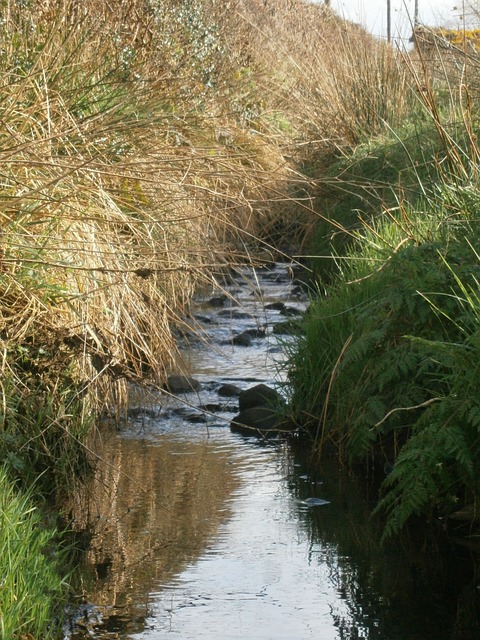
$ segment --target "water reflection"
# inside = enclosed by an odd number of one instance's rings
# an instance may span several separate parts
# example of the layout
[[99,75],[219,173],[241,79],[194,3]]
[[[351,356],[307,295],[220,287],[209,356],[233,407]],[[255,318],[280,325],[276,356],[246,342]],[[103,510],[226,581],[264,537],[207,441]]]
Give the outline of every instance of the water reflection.
[[[159,640],[169,633],[184,640],[290,640],[294,639],[351,640],[362,638],[373,640],[473,640],[471,621],[465,622],[466,634],[456,634],[460,585],[453,582],[443,549],[379,545],[379,523],[370,517],[371,504],[358,485],[345,471],[333,465],[324,466],[314,478],[304,457],[294,457],[286,443],[263,444],[231,434],[227,428],[212,429],[208,438],[204,430],[194,425],[186,435],[185,428],[147,439],[115,438],[109,464],[98,467],[95,491],[87,502],[89,516],[77,526],[92,522],[95,534],[87,554],[82,580],[87,609],[80,614],[73,638]],[[327,499],[330,503],[309,508],[304,500],[312,496]],[[77,497],[77,512],[85,514],[86,503]]]
[[146,630],[132,637],[143,640],[163,638],[167,633],[186,639],[232,640],[238,638],[258,640],[322,638],[328,640],[336,638],[337,633],[331,613],[332,602],[342,609],[342,600],[330,578],[330,568],[324,563],[310,562],[311,541],[300,501],[289,491],[288,472],[290,458],[286,446],[261,446],[233,436],[236,475],[240,481],[230,500],[231,517],[221,524],[215,536],[197,561],[190,564],[171,582],[163,585],[154,595]]
[[[331,511],[309,510],[306,519],[310,529],[311,557],[330,565],[330,578],[343,602],[343,610],[332,607],[332,614],[340,640],[363,638],[374,640],[469,640],[480,637],[480,599],[474,569],[475,560],[461,549],[453,547],[445,540],[422,531],[416,539],[414,530],[410,536],[384,545],[380,544],[382,525],[378,518],[370,517],[377,489],[369,496],[368,488],[334,462],[327,461],[311,475],[302,473],[291,475],[291,491],[301,498],[311,494],[313,488],[321,482],[322,494],[330,499],[335,506]],[[300,452],[299,457],[301,468],[310,468],[308,457]],[[470,611],[466,611],[465,600],[470,607]]]
[[[474,578],[461,572],[470,570],[468,559],[431,545],[380,547],[379,522],[371,518],[371,501],[346,471],[330,463],[313,473],[309,457],[281,442],[260,443],[231,433],[227,425],[237,408],[237,399],[218,398],[220,382],[234,382],[244,389],[255,381],[272,382],[275,374],[269,349],[277,347],[270,325],[281,320],[278,309],[264,307],[265,302],[288,299],[280,265],[261,281],[261,297],[243,289],[242,306],[249,313],[228,317],[208,307],[200,308],[214,348],[196,340],[185,353],[185,361],[204,387],[185,402],[166,397],[153,397],[150,408],[121,433],[103,439],[104,462],[99,464],[90,487],[76,496],[69,508],[75,530],[90,532],[91,538],[78,579],[78,599],[67,635],[70,640],[163,640],[167,634],[183,640],[356,640],[472,640],[480,636],[477,617],[480,610],[479,593]],[[268,324],[266,338],[259,344],[238,348],[225,343],[232,334],[254,327],[259,322]],[[318,498],[328,502],[314,506],[307,498]]]
[[80,531],[89,531],[91,538],[79,577],[78,589],[87,604],[79,610],[75,633],[81,638],[85,627],[90,634],[98,632],[97,637],[108,638],[108,632],[141,630],[149,610],[150,594],[158,589],[158,584],[167,582],[185,566],[199,555],[222,521],[229,516],[229,498],[239,482],[232,471],[230,451],[219,442],[213,445],[204,435],[193,441],[164,437],[156,439],[119,438],[113,434],[103,445],[104,461],[98,465],[94,479],[84,492],[77,494],[70,508],[74,528]]

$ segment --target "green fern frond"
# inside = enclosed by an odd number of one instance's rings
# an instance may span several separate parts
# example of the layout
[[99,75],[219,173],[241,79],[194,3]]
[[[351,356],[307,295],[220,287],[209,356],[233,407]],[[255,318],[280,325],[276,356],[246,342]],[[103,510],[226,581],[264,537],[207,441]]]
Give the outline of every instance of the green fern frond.
[[371,397],[368,401],[358,413],[356,418],[352,422],[348,431],[347,448],[347,454],[351,460],[364,458],[367,455],[378,435],[372,427],[385,413],[385,405],[380,397]]
[[[438,468],[436,458],[424,445],[423,438],[412,437],[402,450],[396,462],[392,472],[383,483],[382,490],[384,494],[375,508],[374,513],[384,511],[387,515],[387,520],[384,531],[383,538],[385,539],[399,532],[410,518],[421,513],[431,502],[438,490],[437,483]],[[412,439],[417,441],[412,443]]]
[[376,347],[384,337],[385,331],[383,326],[367,332],[364,332],[356,335],[349,347],[343,363],[343,367],[347,367],[352,364],[363,360],[367,357],[370,357]]
[[480,405],[475,404],[469,407],[467,413],[467,417],[469,424],[473,426],[479,433],[480,431]]

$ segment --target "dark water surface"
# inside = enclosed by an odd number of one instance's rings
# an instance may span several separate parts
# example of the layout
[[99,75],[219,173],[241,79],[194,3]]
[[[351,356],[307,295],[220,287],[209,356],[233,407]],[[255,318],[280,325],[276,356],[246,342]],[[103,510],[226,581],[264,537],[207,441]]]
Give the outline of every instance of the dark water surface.
[[[176,399],[153,393],[120,432],[104,437],[103,451],[106,462],[99,465],[91,487],[71,504],[77,530],[91,530],[92,537],[77,579],[77,594],[66,638],[159,640],[169,637],[185,640],[357,640],[475,640],[460,628],[479,592],[473,582],[462,582],[465,556],[450,556],[432,545],[380,547],[378,523],[370,517],[371,506],[368,495],[344,469],[330,463],[315,469],[306,453],[281,440],[264,442],[231,433],[227,422],[237,410],[238,399],[220,397],[217,390],[226,381],[245,388],[263,380],[271,384],[283,377],[274,363],[280,351],[273,325],[285,319],[278,310],[264,308],[278,299],[302,311],[307,300],[295,291],[283,265],[247,278],[243,273],[228,288],[242,306],[227,301],[219,308],[207,302],[198,304],[197,322],[202,322],[209,341],[191,339],[184,351],[185,364],[202,384],[202,390]],[[227,344],[231,337],[248,328],[266,326],[266,336],[243,348]]]

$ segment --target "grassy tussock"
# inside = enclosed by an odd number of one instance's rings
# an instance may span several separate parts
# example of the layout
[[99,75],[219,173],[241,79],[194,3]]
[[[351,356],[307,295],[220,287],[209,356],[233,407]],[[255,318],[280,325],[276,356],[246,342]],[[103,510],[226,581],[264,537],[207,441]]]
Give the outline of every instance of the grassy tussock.
[[400,126],[390,119],[385,135],[373,137],[332,166],[325,182],[329,201],[337,200],[332,219],[346,227],[340,253],[334,255],[335,273],[328,278],[325,293],[314,302],[305,324],[305,334],[290,356],[293,418],[310,430],[318,453],[333,451],[351,465],[370,468],[385,478],[377,510],[386,513],[385,537],[392,536],[418,517],[451,529],[453,522],[464,522],[457,530],[474,542],[479,469],[477,381],[478,367],[478,234],[478,120],[474,87],[478,76],[478,57],[467,59],[473,84],[454,85],[458,78],[445,63],[443,81],[439,81],[437,59],[429,59],[421,49],[405,59],[417,98],[416,107],[406,114]]
[[[1,86],[3,95],[1,144],[3,163],[1,215],[1,273],[3,334],[9,345],[29,342],[39,350],[43,340],[75,355],[79,367],[76,376],[109,406],[118,391],[117,380],[150,378],[158,383],[176,359],[171,329],[180,322],[194,288],[232,260],[245,261],[247,245],[269,224],[269,202],[283,192],[287,177],[283,158],[275,146],[210,111],[208,79],[197,78],[209,52],[184,51],[181,61],[176,52],[178,45],[195,46],[195,33],[181,33],[186,25],[175,4],[146,7],[133,2],[118,13],[95,1],[81,9],[74,3],[34,4],[28,12],[12,9],[1,27],[3,40]],[[165,34],[164,19],[177,15],[177,25],[172,19]],[[182,76],[193,65],[186,82]]]

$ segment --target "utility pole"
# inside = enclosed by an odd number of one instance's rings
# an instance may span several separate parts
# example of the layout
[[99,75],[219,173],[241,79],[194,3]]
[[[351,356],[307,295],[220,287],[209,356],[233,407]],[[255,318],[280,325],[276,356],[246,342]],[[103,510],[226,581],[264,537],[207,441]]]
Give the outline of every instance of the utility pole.
[[387,38],[388,42],[391,42],[391,0],[387,0]]
[[418,25],[419,21],[419,0],[415,0],[414,11],[414,27],[415,29]]

